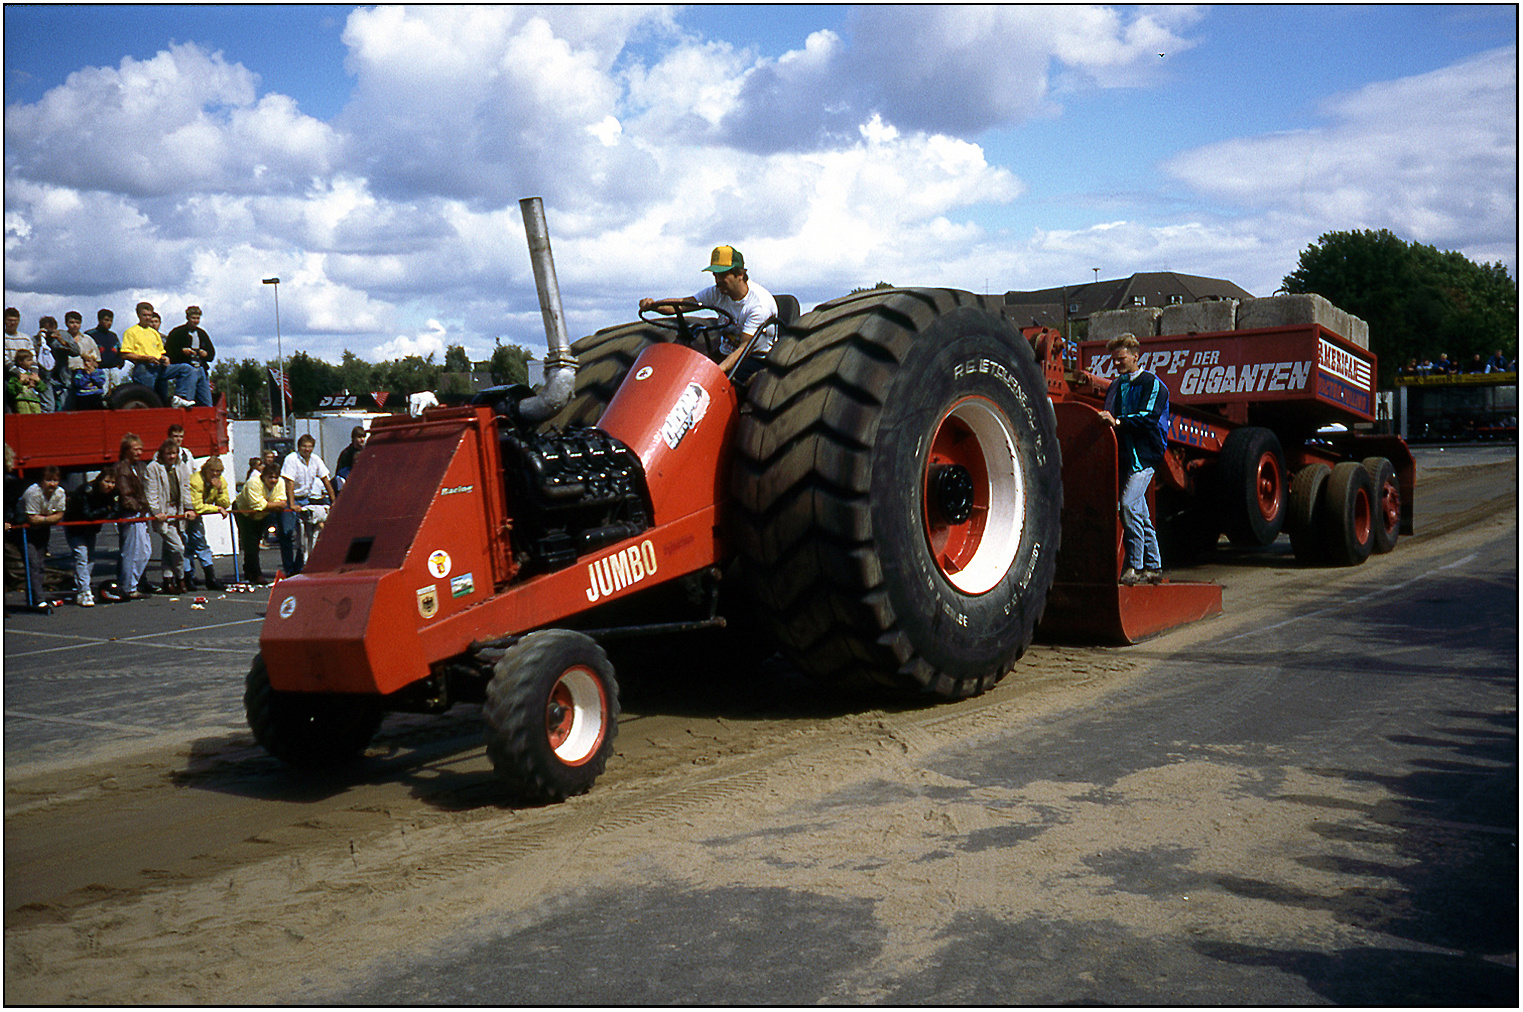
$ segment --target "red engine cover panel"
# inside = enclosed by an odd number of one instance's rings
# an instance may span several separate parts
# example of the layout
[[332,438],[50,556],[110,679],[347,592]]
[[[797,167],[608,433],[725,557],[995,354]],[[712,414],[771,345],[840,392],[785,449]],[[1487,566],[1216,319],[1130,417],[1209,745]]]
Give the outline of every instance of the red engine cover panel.
[[717,365],[699,352],[679,344],[657,344],[644,349],[596,426],[620,440],[637,454],[645,470],[658,526],[720,501],[728,496],[728,454],[738,414],[736,391]]

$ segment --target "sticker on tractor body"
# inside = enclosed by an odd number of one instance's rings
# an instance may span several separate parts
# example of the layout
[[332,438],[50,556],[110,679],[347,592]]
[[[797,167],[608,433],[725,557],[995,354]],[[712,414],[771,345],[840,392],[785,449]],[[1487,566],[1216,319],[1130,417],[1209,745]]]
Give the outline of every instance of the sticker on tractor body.
[[428,556],[428,567],[431,574],[437,579],[442,579],[448,576],[452,567],[452,560],[447,552],[437,549]]
[[417,589],[417,605],[420,616],[425,619],[430,619],[437,613],[439,600],[437,588],[433,586]]
[[709,404],[709,395],[706,389],[699,384],[690,382],[670,411],[660,427],[661,434],[668,447],[675,450],[689,431],[693,429],[706,415]]
[[453,599],[473,594],[474,588],[473,573],[467,573],[451,579],[450,584]]

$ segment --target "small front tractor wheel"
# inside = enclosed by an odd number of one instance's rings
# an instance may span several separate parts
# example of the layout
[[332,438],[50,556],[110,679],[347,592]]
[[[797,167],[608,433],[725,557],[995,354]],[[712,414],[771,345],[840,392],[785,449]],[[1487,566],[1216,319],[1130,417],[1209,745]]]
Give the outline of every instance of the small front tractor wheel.
[[1374,508],[1374,540],[1373,551],[1378,554],[1388,553],[1394,549],[1399,538],[1401,521],[1401,492],[1393,464],[1387,458],[1375,457],[1366,459],[1362,462],[1372,481]]
[[612,751],[620,708],[614,671],[601,647],[593,639],[572,630],[551,629],[529,634],[508,649],[496,666],[483,709],[487,750],[496,772],[517,800],[529,803],[552,803],[587,791],[602,772]]
[[1287,468],[1280,442],[1272,429],[1246,425],[1230,432],[1223,444],[1217,475],[1218,488],[1221,498],[1221,516],[1223,528],[1234,545],[1241,547],[1262,547],[1272,544],[1278,537],[1284,525],[1287,511]]
[[1369,473],[1360,461],[1345,461],[1334,466],[1328,478],[1326,494],[1326,509],[1323,519],[1324,546],[1329,560],[1333,565],[1348,566],[1362,564],[1373,551],[1375,536],[1374,493]]
[[246,680],[244,702],[247,720],[258,743],[274,756],[289,765],[305,769],[326,769],[353,760],[363,753],[384,719],[384,711],[378,701],[370,697],[345,694],[327,694],[279,691],[272,687],[262,654],[256,654]]
[[945,698],[976,695],[996,683],[1029,645],[1054,575],[1062,501],[1061,464],[1054,412],[1030,344],[968,292],[917,289],[867,293],[827,303],[794,323],[752,380],[738,432],[734,488],[742,517],[735,527],[746,574],[784,652],[805,674],[826,685],[884,688]]

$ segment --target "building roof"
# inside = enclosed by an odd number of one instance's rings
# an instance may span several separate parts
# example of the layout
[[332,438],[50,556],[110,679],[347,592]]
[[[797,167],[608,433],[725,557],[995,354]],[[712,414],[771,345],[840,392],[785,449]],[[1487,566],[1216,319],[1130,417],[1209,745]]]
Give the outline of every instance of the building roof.
[[1170,272],[1136,273],[1127,278],[1083,283],[1076,285],[1025,292],[1008,291],[1004,295],[1005,306],[1069,306],[1068,319],[1086,319],[1095,312],[1141,306],[1165,307],[1169,305],[1223,299],[1252,300],[1253,295],[1230,281]]

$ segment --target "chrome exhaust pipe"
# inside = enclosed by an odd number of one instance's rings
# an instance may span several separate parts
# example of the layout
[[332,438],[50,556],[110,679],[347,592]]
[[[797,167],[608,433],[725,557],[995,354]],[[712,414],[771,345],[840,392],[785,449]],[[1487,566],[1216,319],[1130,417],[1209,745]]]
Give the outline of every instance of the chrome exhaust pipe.
[[519,201],[525,228],[536,287],[546,333],[548,353],[546,358],[544,383],[536,395],[518,403],[517,413],[524,421],[541,422],[550,418],[568,403],[573,393],[577,361],[571,350],[553,259],[542,199],[535,195]]

